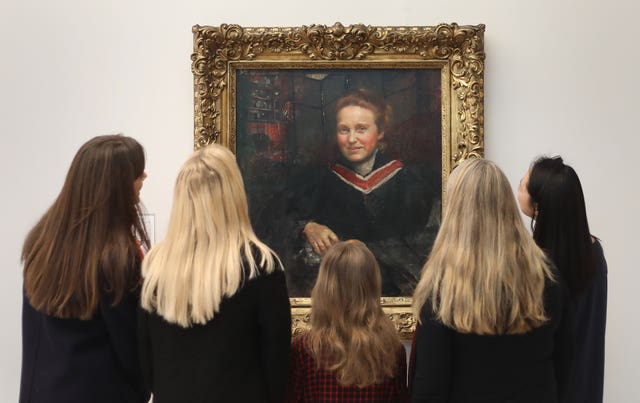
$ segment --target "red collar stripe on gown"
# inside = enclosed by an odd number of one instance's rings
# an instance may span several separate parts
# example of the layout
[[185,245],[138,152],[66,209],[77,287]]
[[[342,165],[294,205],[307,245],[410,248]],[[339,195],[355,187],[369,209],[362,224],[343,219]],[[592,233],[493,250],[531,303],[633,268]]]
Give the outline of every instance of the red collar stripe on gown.
[[347,184],[359,191],[365,194],[368,194],[375,190],[395,176],[405,165],[399,160],[393,160],[388,163],[364,176],[358,174],[340,164],[335,164],[332,166],[332,170],[335,175]]

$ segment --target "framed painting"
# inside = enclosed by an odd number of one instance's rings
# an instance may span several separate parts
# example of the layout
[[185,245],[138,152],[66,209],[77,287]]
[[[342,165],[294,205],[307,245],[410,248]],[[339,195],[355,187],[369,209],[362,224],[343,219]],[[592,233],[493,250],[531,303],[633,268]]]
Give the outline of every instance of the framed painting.
[[195,26],[192,66],[194,77],[195,124],[194,146],[198,148],[217,141],[233,150],[244,177],[252,222],[257,235],[277,252],[284,264],[291,301],[295,334],[308,326],[311,293],[322,255],[334,240],[360,239],[372,250],[381,267],[383,305],[403,337],[410,337],[416,324],[411,312],[411,297],[439,227],[448,174],[461,160],[484,155],[483,103],[484,99],[484,25],[466,26],[446,24],[430,27],[379,27],[336,24],[332,26],[316,25],[296,27],[243,27],[223,24],[219,27]]

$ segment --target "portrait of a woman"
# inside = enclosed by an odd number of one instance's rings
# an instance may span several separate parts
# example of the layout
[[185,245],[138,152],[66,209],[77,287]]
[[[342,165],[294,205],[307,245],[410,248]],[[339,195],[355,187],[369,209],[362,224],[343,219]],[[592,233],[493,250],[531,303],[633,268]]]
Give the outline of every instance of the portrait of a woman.
[[382,296],[412,296],[422,266],[428,254],[439,226],[441,197],[442,137],[439,70],[332,70],[320,71],[290,70],[249,71],[239,73],[236,150],[239,164],[246,182],[250,212],[258,234],[270,244],[283,259],[290,297],[308,297],[318,274],[320,260],[331,245],[346,239],[359,239],[373,252],[380,265],[382,277]]
[[298,194],[291,203],[293,215],[298,222],[303,243],[297,268],[304,284],[312,279],[308,275],[314,273],[314,261],[324,254],[332,244],[345,239],[359,239],[373,251],[381,266],[383,295],[387,296],[410,295],[417,282],[422,263],[426,258],[435,230],[433,221],[438,218],[432,215],[433,203],[440,191],[433,172],[406,165],[401,159],[392,158],[384,152],[385,133],[391,121],[391,107],[378,95],[364,88],[348,93],[338,100],[336,108],[336,128],[335,141],[339,152],[336,159],[322,175],[318,181],[308,182],[303,191],[305,196]]

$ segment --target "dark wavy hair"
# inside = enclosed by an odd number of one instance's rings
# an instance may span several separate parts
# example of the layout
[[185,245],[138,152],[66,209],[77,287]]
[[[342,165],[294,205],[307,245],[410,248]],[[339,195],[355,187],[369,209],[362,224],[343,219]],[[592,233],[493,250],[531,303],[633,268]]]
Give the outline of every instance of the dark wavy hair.
[[564,163],[561,157],[540,157],[531,166],[527,190],[536,209],[532,223],[533,236],[535,241],[550,257],[564,277],[573,296],[577,296],[583,293],[592,283],[596,270],[595,260],[592,239],[588,224],[584,197],[581,183],[574,169]]
[[140,246],[135,239],[148,248],[149,242],[141,217],[138,198],[134,189],[134,181],[144,173],[145,159],[143,147],[133,138],[120,135],[107,135],[96,137],[82,145],[72,161],[62,190],[52,205],[26,237],[22,252],[22,260],[24,264],[24,287],[29,302],[35,309],[55,317],[89,319],[96,312],[101,294],[112,293],[114,304],[119,303],[126,291],[138,287],[140,283]]

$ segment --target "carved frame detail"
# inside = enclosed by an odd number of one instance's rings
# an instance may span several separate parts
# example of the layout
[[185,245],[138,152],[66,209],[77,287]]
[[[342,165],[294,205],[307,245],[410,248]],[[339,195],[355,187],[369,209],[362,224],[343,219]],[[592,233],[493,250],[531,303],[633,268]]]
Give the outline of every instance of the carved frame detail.
[[[194,80],[194,149],[216,142],[225,145],[235,152],[235,97],[234,88],[236,65],[252,63],[252,68],[260,68],[260,63],[270,66],[282,62],[289,68],[327,68],[333,66],[355,68],[381,65],[401,68],[410,64],[442,68],[442,167],[443,189],[450,171],[461,161],[467,158],[483,157],[484,151],[484,25],[440,24],[436,26],[404,27],[379,27],[360,24],[346,26],[336,22],[333,26],[315,25],[296,27],[243,27],[231,24],[223,24],[217,27],[195,25],[193,29],[194,51],[191,57]],[[411,313],[411,298],[405,297],[383,298],[384,308],[396,325],[402,337],[411,338],[416,322]],[[294,335],[308,326],[310,303],[309,298],[291,298]]]

